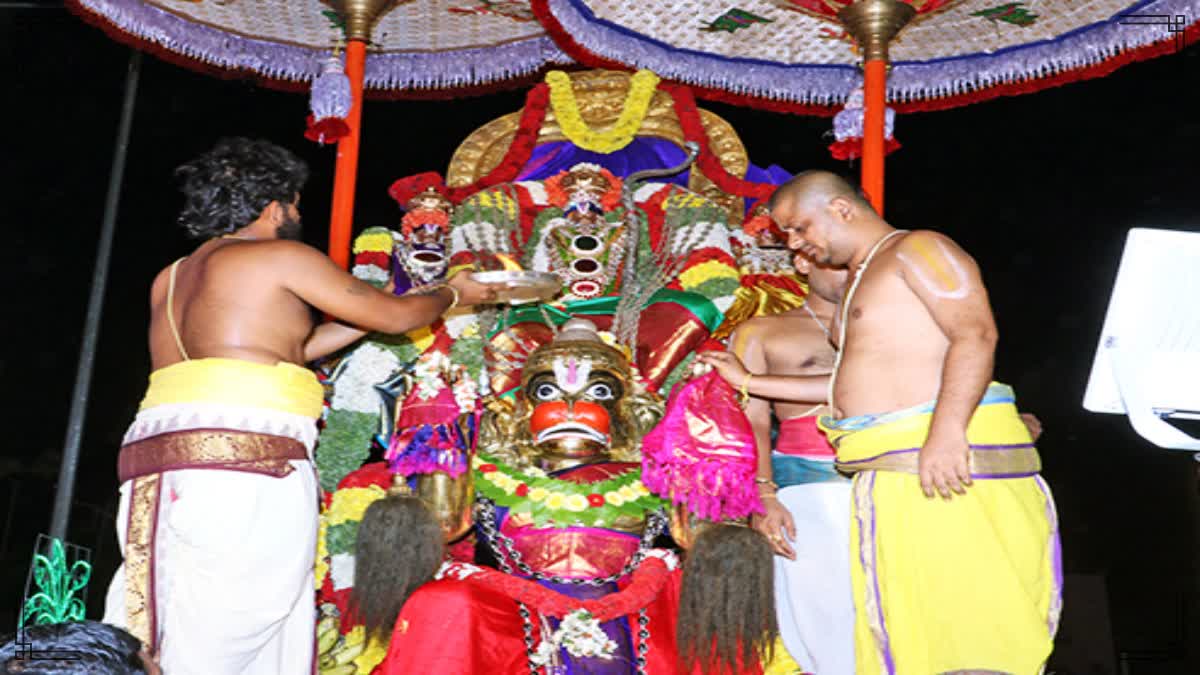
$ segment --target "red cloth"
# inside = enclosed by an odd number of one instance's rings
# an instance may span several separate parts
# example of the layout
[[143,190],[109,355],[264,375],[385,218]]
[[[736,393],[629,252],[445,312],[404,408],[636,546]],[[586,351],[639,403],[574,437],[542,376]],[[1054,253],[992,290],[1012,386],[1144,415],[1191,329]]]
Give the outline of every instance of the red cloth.
[[[516,602],[502,593],[462,580],[447,578],[425,584],[410,597],[399,615],[386,658],[377,670],[378,675],[412,675],[418,673],[436,673],[440,675],[529,675],[522,625]],[[681,571],[676,570],[668,579],[665,587],[647,609],[650,631],[647,672],[653,675],[672,675],[676,673],[675,627]],[[628,617],[631,627],[637,627],[637,614]]]
[[781,422],[775,450],[782,454],[821,459],[831,459],[835,458],[835,452],[824,433],[816,426],[817,416],[807,416],[788,419]]

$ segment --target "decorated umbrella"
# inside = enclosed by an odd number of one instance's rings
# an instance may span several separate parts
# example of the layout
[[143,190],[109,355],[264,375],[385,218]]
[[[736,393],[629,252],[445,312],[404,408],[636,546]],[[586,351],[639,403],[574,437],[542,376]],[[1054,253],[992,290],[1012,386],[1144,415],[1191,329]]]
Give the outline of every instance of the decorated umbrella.
[[651,3],[640,0],[531,0],[532,9],[561,48],[577,61],[595,67],[648,68],[667,78],[694,86],[697,96],[772,110],[811,114],[833,114],[865,78],[866,95],[863,140],[863,184],[878,209],[883,206],[884,98],[899,112],[944,109],[1001,96],[1030,92],[1082,79],[1103,76],[1125,64],[1175,51],[1200,35],[1200,1],[1190,0],[904,0],[738,0],[734,3],[703,0]]
[[[253,0],[67,0],[75,11],[117,39],[179,64],[211,74],[250,77],[269,87],[302,90],[313,87],[313,113],[339,123],[315,130],[311,136],[338,138],[338,153],[330,231],[330,256],[344,267],[348,265],[363,95],[426,97],[477,92],[519,82],[550,64],[571,62],[545,34],[525,2],[513,0]],[[340,59],[329,68],[331,52],[345,48],[344,74]]]

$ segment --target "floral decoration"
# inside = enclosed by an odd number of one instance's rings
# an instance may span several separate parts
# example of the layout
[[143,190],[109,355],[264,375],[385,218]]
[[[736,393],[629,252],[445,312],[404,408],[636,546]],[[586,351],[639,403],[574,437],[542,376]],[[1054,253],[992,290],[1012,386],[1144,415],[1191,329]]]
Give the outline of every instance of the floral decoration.
[[575,145],[586,150],[606,154],[622,149],[630,143],[636,135],[646,115],[659,82],[658,76],[651,71],[639,70],[632,77],[629,91],[620,116],[610,130],[599,132],[589,127],[580,114],[569,76],[561,71],[552,71],[546,74],[546,82],[550,88],[549,99],[564,135]]
[[546,476],[536,469],[518,471],[492,458],[478,455],[472,459],[477,492],[501,506],[508,507],[512,512],[529,514],[538,527],[551,526],[567,527],[577,525],[602,527],[612,525],[621,515],[641,519],[648,512],[661,507],[665,502],[651,494],[641,482],[641,468],[637,467],[608,480],[587,484],[581,484]]

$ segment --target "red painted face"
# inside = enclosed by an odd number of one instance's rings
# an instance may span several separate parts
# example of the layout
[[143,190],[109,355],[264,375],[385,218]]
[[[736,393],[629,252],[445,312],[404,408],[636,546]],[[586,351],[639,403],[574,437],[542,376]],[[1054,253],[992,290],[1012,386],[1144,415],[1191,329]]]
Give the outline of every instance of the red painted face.
[[610,429],[610,417],[608,411],[601,405],[587,401],[575,401],[571,403],[563,401],[551,401],[539,404],[535,407],[530,423],[530,427],[535,436],[555,426],[568,423],[575,423],[585,426],[594,431],[607,436]]

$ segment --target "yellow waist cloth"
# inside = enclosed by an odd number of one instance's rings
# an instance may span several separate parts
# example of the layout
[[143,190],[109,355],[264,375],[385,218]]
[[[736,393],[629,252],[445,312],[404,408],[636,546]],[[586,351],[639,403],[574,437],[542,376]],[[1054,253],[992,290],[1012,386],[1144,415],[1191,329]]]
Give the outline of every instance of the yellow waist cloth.
[[[845,472],[875,470],[916,473],[918,454],[928,435],[935,403],[930,402],[907,409],[878,415],[866,415],[838,420],[823,416],[818,423],[836,449],[838,469]],[[1012,388],[992,382],[967,427],[967,438],[971,448],[970,467],[972,476],[979,478],[1005,478],[1034,475],[1040,471],[1040,459],[1027,427],[1019,417]]]
[[856,674],[861,675],[929,675],[942,672],[986,670],[1021,675],[1037,675],[1051,651],[1061,605],[1061,556],[1054,504],[1048,486],[1037,476],[1036,449],[1017,413],[1011,388],[993,383],[969,424],[967,435],[972,448],[972,475],[982,479],[951,500],[925,498],[915,474],[916,457],[928,433],[933,403],[893,413],[819,422],[837,449],[839,468],[854,471],[851,517],[851,575],[856,611]]
[[215,403],[253,408],[267,408],[317,419],[321,416],[324,395],[323,388],[312,371],[297,365],[283,362],[272,365],[222,358],[207,358],[180,362],[152,372],[149,387],[139,409],[144,410],[164,405],[187,403]]

